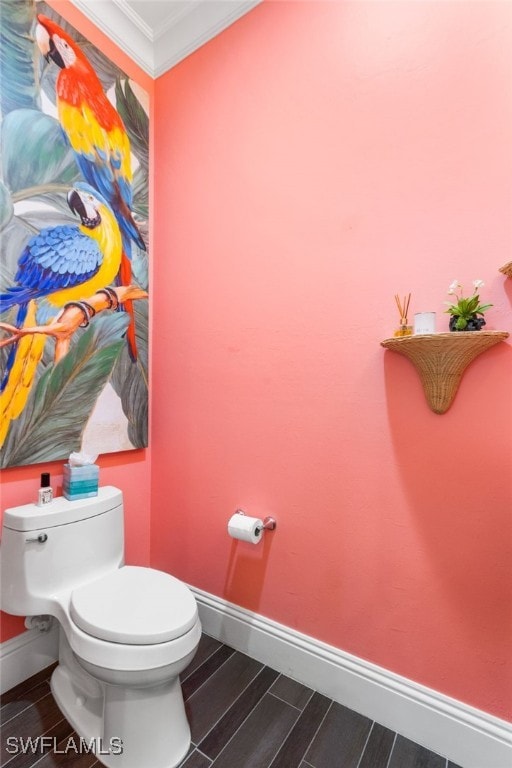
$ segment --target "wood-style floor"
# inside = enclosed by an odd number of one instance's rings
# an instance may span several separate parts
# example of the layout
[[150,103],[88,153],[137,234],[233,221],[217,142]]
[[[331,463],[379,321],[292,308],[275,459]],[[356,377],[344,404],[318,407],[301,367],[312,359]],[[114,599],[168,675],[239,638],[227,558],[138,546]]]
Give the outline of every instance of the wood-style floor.
[[[446,759],[308,688],[203,634],[197,654],[182,676],[182,686],[192,734],[192,747],[179,768],[461,768]],[[0,713],[2,726],[2,765],[11,768],[94,768],[101,768],[101,764],[92,753],[77,754],[70,746],[79,745],[79,738],[61,714],[50,693],[49,680],[54,664],[3,695]],[[29,738],[38,747],[34,754],[18,747]],[[44,735],[45,742],[36,739]]]

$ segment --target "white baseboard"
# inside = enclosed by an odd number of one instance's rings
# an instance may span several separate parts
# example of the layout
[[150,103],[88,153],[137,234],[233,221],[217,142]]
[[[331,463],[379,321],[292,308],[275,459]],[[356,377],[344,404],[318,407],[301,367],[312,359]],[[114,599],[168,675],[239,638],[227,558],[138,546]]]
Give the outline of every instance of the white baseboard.
[[512,764],[512,724],[343,651],[191,586],[198,603],[203,630],[209,635],[346,706],[368,717],[466,768],[510,768]]
[[58,657],[58,625],[55,620],[50,629],[44,633],[37,629],[31,629],[0,644],[0,686],[2,695],[8,690],[56,661]]

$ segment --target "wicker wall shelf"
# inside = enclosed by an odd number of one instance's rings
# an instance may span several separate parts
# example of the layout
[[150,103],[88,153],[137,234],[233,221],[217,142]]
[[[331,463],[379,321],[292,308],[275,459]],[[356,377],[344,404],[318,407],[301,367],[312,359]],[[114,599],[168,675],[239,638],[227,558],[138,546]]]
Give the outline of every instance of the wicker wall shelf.
[[506,264],[498,270],[507,276],[512,278],[512,261]]
[[385,339],[381,345],[408,358],[417,369],[430,408],[437,414],[443,414],[448,410],[454,399],[463,374],[468,365],[480,354],[509,336],[509,332],[495,331],[477,331],[473,332],[453,332],[410,336]]

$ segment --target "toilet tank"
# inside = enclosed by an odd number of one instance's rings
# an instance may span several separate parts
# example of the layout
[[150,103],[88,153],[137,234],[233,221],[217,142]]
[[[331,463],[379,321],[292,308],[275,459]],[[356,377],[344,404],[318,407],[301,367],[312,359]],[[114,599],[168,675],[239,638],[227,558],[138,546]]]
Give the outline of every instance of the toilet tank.
[[33,504],[7,509],[4,514],[0,554],[0,606],[5,612],[16,615],[28,615],[50,612],[55,597],[123,565],[124,561],[124,521],[122,492],[114,486],[101,487],[95,497],[73,501],[60,497],[43,507]]

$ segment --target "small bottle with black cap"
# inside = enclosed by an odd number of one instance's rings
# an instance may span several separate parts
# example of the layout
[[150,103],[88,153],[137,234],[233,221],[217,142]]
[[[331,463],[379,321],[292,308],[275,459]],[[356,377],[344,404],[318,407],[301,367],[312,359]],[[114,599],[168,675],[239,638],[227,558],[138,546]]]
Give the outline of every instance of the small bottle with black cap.
[[52,502],[53,498],[53,491],[50,485],[50,473],[45,472],[41,474],[41,486],[38,491],[38,498],[37,505],[42,506],[46,505]]

